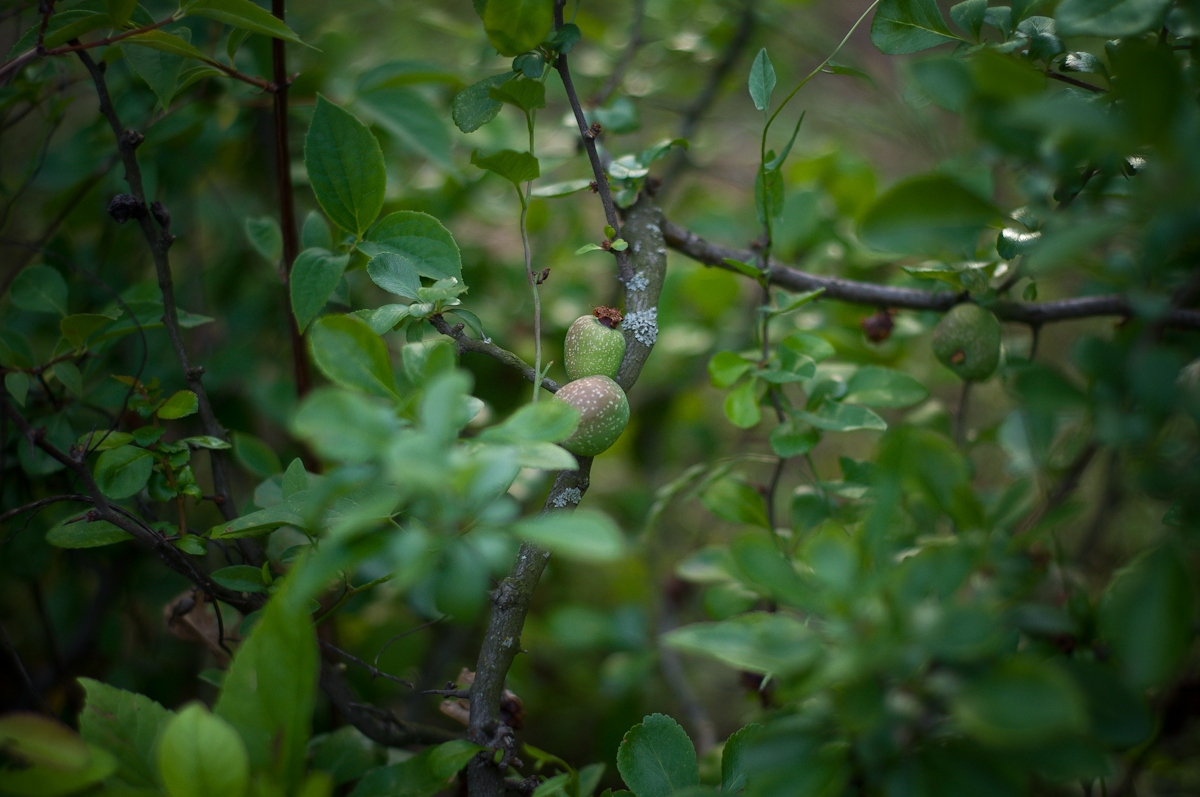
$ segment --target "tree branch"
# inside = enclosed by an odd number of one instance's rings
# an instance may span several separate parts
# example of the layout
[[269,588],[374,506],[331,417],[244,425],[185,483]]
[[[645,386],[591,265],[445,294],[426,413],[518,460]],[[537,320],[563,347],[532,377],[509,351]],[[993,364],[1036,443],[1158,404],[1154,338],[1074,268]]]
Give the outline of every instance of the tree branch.
[[[202,381],[203,367],[193,367],[184,342],[178,318],[168,252],[173,239],[169,231],[169,217],[164,209],[161,214],[148,212],[140,168],[135,150],[143,138],[139,133],[124,129],[110,99],[103,69],[83,50],[76,54],[88,70],[96,87],[100,111],[109,123],[116,139],[119,153],[125,166],[127,184],[143,209],[138,221],[151,252],[163,301],[163,322],[184,374],[188,386],[197,396],[201,421],[206,435],[228,440],[225,431],[216,418]],[[238,517],[226,468],[227,462],[223,451],[213,450],[209,452],[215,493],[221,497],[218,507],[226,521]],[[245,555],[258,546],[240,546]],[[162,228],[161,234],[155,228],[156,220]],[[261,551],[256,561],[251,564],[261,564]]]
[[[595,140],[599,131],[593,129],[588,125],[572,80],[566,55],[560,54],[555,64],[563,83],[565,92],[572,109],[581,136],[582,144],[589,158],[599,195],[601,199],[608,225],[616,229],[620,228],[620,224],[606,174],[595,145]],[[617,263],[619,280],[624,283],[633,276],[626,251],[609,250],[614,254]],[[563,10],[566,0],[555,0],[554,14],[556,30],[563,26]]]
[[[459,354],[466,352],[474,352],[489,356],[521,374],[523,378],[532,383],[536,377],[535,369],[514,353],[489,342],[476,340],[467,336],[461,323],[451,326],[441,314],[430,316],[430,322],[438,332],[453,339]],[[553,394],[562,386],[552,379],[543,378],[542,387]]]
[[[824,298],[883,308],[926,310],[944,312],[967,299],[960,294],[887,286],[839,278],[814,275],[771,260],[770,265],[770,282],[791,291],[802,292],[824,288]],[[1002,320],[1036,326],[1041,324],[1095,317],[1130,317],[1135,313],[1127,299],[1119,295],[1103,295],[1034,303],[999,300],[989,308]],[[664,221],[663,230],[667,246],[705,265],[737,271],[724,262],[725,258],[750,262],[756,253],[716,245],[673,222]],[[1168,326],[1200,330],[1200,310],[1172,309],[1161,320]]]
[[[282,39],[272,38],[274,133],[276,172],[282,239],[282,266],[280,274],[286,297],[290,297],[290,276],[293,264],[299,252],[299,246],[292,180],[289,141],[288,101],[289,81],[286,65],[286,45]],[[293,367],[297,396],[302,397],[311,390],[311,375],[301,334],[294,314],[291,310],[289,298],[285,303],[292,351]],[[272,12],[281,22],[285,20],[285,0],[272,0]]]
[[359,698],[345,681],[337,667],[324,662],[320,674],[320,686],[340,715],[368,737],[381,744],[392,747],[401,747],[417,744],[437,744],[461,738],[458,734],[440,728],[407,722],[397,717],[394,712],[359,702]]
[[0,515],[0,522],[5,522],[17,516],[26,512],[36,511],[58,502],[73,502],[92,503],[92,497],[79,494],[64,494],[41,499],[7,511]]

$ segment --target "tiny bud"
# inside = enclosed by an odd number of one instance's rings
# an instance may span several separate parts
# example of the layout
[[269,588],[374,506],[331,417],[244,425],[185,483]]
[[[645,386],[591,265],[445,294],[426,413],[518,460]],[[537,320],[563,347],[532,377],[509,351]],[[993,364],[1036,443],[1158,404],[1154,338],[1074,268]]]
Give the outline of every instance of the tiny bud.
[[550,274],[551,269],[547,267],[538,274],[536,278],[536,283],[540,285],[546,282]]
[[146,214],[145,204],[131,194],[118,194],[112,198],[108,207],[108,214],[116,221],[122,224],[131,219],[143,218]]
[[646,178],[644,186],[647,193],[651,197],[655,196],[662,185],[662,182],[661,178],[650,176]]
[[597,181],[592,180],[589,184],[589,190],[593,193],[598,193],[599,190]]
[[864,318],[860,321],[860,325],[866,337],[874,343],[880,343],[886,341],[890,336],[894,327],[894,322],[892,316],[892,311],[881,309],[872,315]]
[[122,142],[132,148],[135,149],[143,143],[145,136],[138,131],[130,129],[126,129],[122,135]]

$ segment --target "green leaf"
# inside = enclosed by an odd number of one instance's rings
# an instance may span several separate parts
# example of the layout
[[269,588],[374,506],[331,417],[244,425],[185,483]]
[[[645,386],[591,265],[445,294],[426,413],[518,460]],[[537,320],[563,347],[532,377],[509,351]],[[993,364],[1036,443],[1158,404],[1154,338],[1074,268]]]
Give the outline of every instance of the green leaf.
[[974,679],[954,702],[953,711],[954,717],[967,733],[987,744],[1002,747],[1023,747],[1049,742],[1065,735],[1084,732],[1088,722],[1085,702],[1071,678],[1049,662],[1020,658],[1012,658],[1003,662],[990,673]]
[[134,787],[155,787],[158,783],[154,754],[160,737],[175,714],[146,696],[127,691],[87,678],[78,678],[86,693],[86,704],[79,717],[80,733],[84,740],[108,750],[117,759],[119,767],[117,774],[119,778]]
[[235,458],[246,468],[259,477],[265,478],[282,471],[282,466],[278,456],[270,446],[260,439],[250,434],[239,432],[232,432],[231,440]]
[[335,291],[350,260],[350,254],[337,255],[326,249],[306,249],[297,256],[290,277],[291,305],[299,328],[302,332],[318,314]]
[[543,41],[553,26],[553,0],[488,0],[483,16],[484,27],[489,40],[501,55],[512,57],[531,50]]
[[135,35],[122,40],[123,46],[138,45],[170,54],[203,61],[209,60],[205,54],[194,46],[187,40],[177,35],[158,29]]
[[1112,580],[1100,601],[1098,619],[1101,636],[1111,644],[1121,669],[1130,683],[1140,689],[1161,684],[1171,678],[1187,658],[1195,633],[1196,593],[1182,554],[1170,547],[1164,546],[1142,553]]
[[700,779],[695,747],[683,728],[670,716],[654,714],[646,717],[626,733],[618,749],[617,764],[622,779],[638,797],[669,797],[676,792],[699,785]]
[[579,179],[557,183],[542,185],[532,190],[531,196],[542,198],[551,198],[569,195],[589,188],[593,181],[589,179]]
[[752,723],[740,729],[730,736],[722,751],[721,770],[721,792],[729,794],[735,794],[745,788],[750,769],[747,760],[747,750],[762,734],[764,727],[756,723]]
[[759,405],[757,380],[751,379],[744,382],[729,393],[724,402],[724,410],[727,417],[737,428],[748,429],[757,426],[761,419],[761,410]]
[[733,540],[730,546],[730,553],[736,565],[736,575],[745,587],[776,602],[801,607],[807,605],[811,597],[811,589],[800,575],[792,561],[785,556],[768,536],[758,531],[746,531]]
[[728,350],[716,353],[709,362],[708,370],[713,387],[724,388],[731,386],[747,373],[757,367],[757,363]]
[[250,593],[265,593],[266,589],[260,568],[247,565],[235,565],[218,569],[211,574],[212,579],[218,584],[234,591]]
[[314,194],[327,216],[343,229],[360,238],[375,220],[383,206],[386,186],[386,170],[382,150],[370,130],[351,114],[318,94],[317,104],[305,142],[305,163]]
[[[76,733],[58,721],[29,712],[16,712],[0,717],[0,747],[5,750],[6,764],[0,771],[0,793],[14,797],[63,797],[81,792],[113,774],[117,768],[117,761],[105,749],[84,742]],[[21,762],[17,767],[11,762]]]
[[85,314],[66,315],[60,322],[60,330],[63,336],[77,351],[82,350],[93,335],[111,324],[116,320],[114,316],[103,314]]
[[385,342],[364,322],[350,315],[333,315],[323,317],[314,322],[309,333],[310,345],[314,361],[324,374],[337,384],[377,396],[392,397],[396,395],[395,382]]
[[911,53],[930,48],[947,42],[960,40],[947,27],[935,0],[882,0],[875,13],[870,32],[871,42],[883,53],[894,55]]
[[553,512],[520,521],[514,525],[513,532],[518,537],[529,541],[567,559],[585,562],[610,562],[620,560],[625,554],[626,542],[619,528],[607,515],[591,510],[577,510],[573,512]]
[[314,210],[309,212],[304,221],[301,232],[301,246],[305,249],[316,248],[332,250],[333,246],[332,236],[327,225],[319,212]]
[[253,218],[247,218],[244,223],[246,235],[255,251],[271,264],[277,264],[282,256],[282,233],[278,223],[272,216]]
[[988,0],[966,0],[951,7],[950,11],[951,19],[962,29],[970,34],[975,40],[979,40],[985,19],[988,6]]
[[494,119],[504,103],[491,97],[491,90],[516,77],[512,72],[505,72],[484,79],[468,87],[454,96],[451,106],[452,117],[456,126],[464,133],[470,133]]
[[675,649],[710,657],[736,669],[765,674],[770,673],[785,675],[806,670],[821,654],[823,645],[806,626],[790,614],[758,612],[743,615],[722,622],[696,624],[676,629],[660,637],[663,643]]
[[782,315],[793,311],[815,300],[825,293],[824,287],[799,294],[790,298],[776,310],[772,311],[772,315]]
[[[54,14],[50,19],[43,42],[47,48],[58,47],[84,34],[94,30],[111,27],[111,22],[108,14],[94,9],[70,9]],[[36,46],[41,27],[40,14],[38,21],[21,36],[8,53],[10,59]]]
[[887,429],[887,423],[875,413],[865,407],[824,400],[815,412],[799,412],[796,417],[820,429],[831,431],[849,431],[861,429],[882,430]]
[[111,23],[114,28],[120,28],[125,26],[138,4],[137,0],[105,0],[105,4]]
[[776,84],[776,73],[765,48],[762,48],[754,59],[749,76],[748,85],[750,95],[757,109],[765,112],[769,107],[771,94]]
[[774,427],[769,436],[769,443],[773,452],[778,456],[788,458],[808,453],[820,442],[820,432],[805,425],[799,424],[794,420],[788,420]]
[[329,387],[314,390],[302,403],[293,421],[293,431],[299,437],[309,442],[321,456],[337,461],[354,463],[367,461],[381,452],[389,445],[400,426],[394,411],[385,404],[360,394]]
[[483,155],[477,150],[472,153],[471,164],[494,173],[510,182],[519,189],[520,183],[537,179],[540,175],[539,160],[527,152],[520,152],[512,150],[502,150],[489,155]]
[[877,366],[865,366],[856,371],[849,381],[847,387],[847,394],[841,401],[870,407],[887,408],[908,407],[925,400],[929,395],[928,389],[918,381],[904,373]]
[[114,499],[122,499],[134,496],[146,485],[152,470],[154,461],[151,452],[134,446],[124,446],[103,452],[98,458],[94,472],[94,477],[99,488],[107,497]]
[[770,527],[765,500],[755,488],[740,478],[730,476],[719,480],[708,486],[701,494],[701,499],[705,506],[716,516],[729,521],[750,524],[766,528]]
[[466,766],[469,761],[483,748],[465,740],[456,740],[426,749],[404,761],[374,770],[366,774],[350,793],[351,797],[431,797],[447,788],[449,779]]
[[30,384],[30,379],[28,373],[17,371],[6,374],[4,378],[6,390],[12,395],[14,399],[20,406],[24,407],[26,402],[27,397]]
[[[416,211],[399,211],[385,216],[369,233],[366,240],[358,248],[369,256],[375,257],[384,253],[390,253],[397,256],[421,276],[437,280],[451,278],[462,279],[462,265],[460,251],[451,233],[434,216]],[[403,296],[407,295],[392,288],[412,285],[401,278],[397,285],[386,279],[393,287],[376,280],[376,271],[370,271],[369,265],[369,272],[378,285],[388,291]],[[386,260],[377,265],[377,269],[394,261]]]
[[766,162],[763,166],[764,170],[769,173],[778,170],[787,159],[798,136],[799,131],[807,113],[803,111],[798,119],[791,135],[783,150],[778,155]]
[[1086,36],[1108,38],[1119,38],[1132,37],[1160,27],[1167,11],[1171,4],[1170,0],[1064,0],[1055,11],[1055,21],[1058,34],[1064,36]]
[[821,337],[808,333],[796,332],[781,341],[779,355],[784,367],[789,370],[795,370],[793,359],[800,357],[805,357],[819,363],[835,355],[836,351],[833,346]]
[[[170,53],[159,48],[131,44],[123,47],[126,59],[132,69],[151,89],[158,98],[163,108],[167,110],[178,88],[180,75],[184,65],[184,59],[179,55]],[[186,29],[181,29],[179,33],[190,34]]]
[[158,752],[158,761],[162,780],[170,797],[244,797],[249,784],[250,768],[246,746],[231,723],[210,713],[202,704],[192,703],[170,720],[163,732]]
[[486,430],[480,435],[480,439],[492,442],[504,443],[519,442],[535,442],[556,443],[567,439],[575,430],[579,422],[579,410],[563,401],[545,401],[523,406],[502,423]]
[[363,112],[366,117],[388,133],[408,151],[431,162],[446,172],[456,173],[457,169],[451,156],[451,138],[442,117],[443,112],[436,109],[419,93],[413,89],[400,87],[384,87],[361,94],[355,99],[355,106]]
[[229,669],[214,712],[233,725],[245,741],[253,771],[267,773],[287,791],[292,792],[303,777],[319,670],[316,633],[305,602],[293,598],[286,585],[271,598],[250,635],[239,647]]
[[76,549],[100,547],[122,542],[131,539],[129,534],[107,521],[99,520],[90,522],[84,519],[76,520],[71,516],[47,531],[46,540],[52,546],[67,549]]
[[1002,216],[994,206],[949,177],[938,175],[925,175],[904,180],[885,192],[866,212],[860,224],[859,234],[864,243],[877,250],[907,254],[938,254],[944,251],[956,253],[969,249],[973,252],[980,231],[987,225],[999,221]]
[[182,390],[175,393],[169,398],[156,410],[159,418],[168,420],[186,417],[198,412],[198,399],[195,393],[189,390]]
[[500,84],[490,89],[489,95],[491,99],[510,104],[527,113],[535,109],[546,107],[545,96],[545,85],[538,80],[533,80],[526,78],[517,78]]
[[186,14],[211,18],[237,28],[275,38],[302,44],[301,39],[282,21],[250,0],[196,0],[185,5]]
[[231,448],[231,443],[214,436],[194,436],[180,439],[177,443],[187,445],[193,448],[201,448],[211,450],[223,450]]
[[10,289],[11,300],[18,308],[33,312],[51,313],[66,317],[67,313],[68,287],[60,272],[49,266],[37,265],[23,269],[13,280]]

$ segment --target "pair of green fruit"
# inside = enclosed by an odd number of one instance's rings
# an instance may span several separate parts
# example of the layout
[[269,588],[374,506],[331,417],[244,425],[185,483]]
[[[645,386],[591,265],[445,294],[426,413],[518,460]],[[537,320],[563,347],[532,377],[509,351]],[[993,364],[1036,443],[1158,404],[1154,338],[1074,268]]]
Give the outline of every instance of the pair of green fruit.
[[616,328],[623,318],[617,310],[602,307],[596,309],[592,315],[580,317],[570,326],[565,339],[565,365],[570,381],[555,394],[557,398],[576,408],[580,414],[580,422],[575,432],[560,445],[578,456],[596,456],[614,444],[626,427],[630,412],[626,395],[615,380],[625,355],[626,345],[623,333]]

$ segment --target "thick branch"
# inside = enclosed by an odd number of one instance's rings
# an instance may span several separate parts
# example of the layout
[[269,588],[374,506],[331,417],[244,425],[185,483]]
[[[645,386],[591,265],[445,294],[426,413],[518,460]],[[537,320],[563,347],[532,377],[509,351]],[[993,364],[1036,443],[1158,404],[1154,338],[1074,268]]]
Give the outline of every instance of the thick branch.
[[[824,288],[826,298],[882,308],[946,311],[967,298],[959,294],[888,286],[839,278],[814,275],[771,260],[770,282],[797,293]],[[1104,295],[1034,303],[999,300],[990,309],[1002,320],[1033,325],[1095,317],[1131,317],[1135,312],[1126,298],[1118,295]],[[665,221],[662,228],[668,246],[703,264],[737,271],[724,262],[725,257],[752,263],[756,253],[715,245],[673,222]],[[1163,324],[1179,328],[1200,329],[1200,310],[1174,309],[1164,315]]]
[[[523,378],[532,383],[536,377],[535,369],[514,353],[489,342],[475,340],[466,335],[462,324],[451,325],[440,315],[434,315],[430,317],[431,324],[441,333],[454,339],[458,353],[473,352],[489,356],[521,374]],[[562,387],[552,379],[543,378],[542,387],[553,394]]]
[[[155,229],[155,214],[145,211],[138,220],[152,255],[163,302],[163,322],[184,374],[188,386],[197,396],[201,421],[206,435],[227,440],[225,431],[216,418],[202,381],[203,367],[193,367],[184,342],[178,318],[168,252],[173,239],[169,231],[169,218],[163,212],[162,233]],[[103,70],[86,51],[78,51],[78,56],[92,76],[99,100],[99,109],[111,126],[126,172],[126,179],[135,198],[146,208],[146,198],[136,152],[142,136],[124,129],[110,99]],[[217,504],[226,521],[234,519],[237,515],[227,471],[224,452],[212,449],[210,456],[215,493],[222,498]]]
[[631,279],[627,281],[623,330],[626,341],[626,353],[615,380],[627,393],[636,382],[657,338],[657,307],[666,274],[666,249],[662,229],[663,216],[661,210],[644,194],[628,212],[625,225],[621,229],[621,237],[629,243],[629,251],[632,257]]

